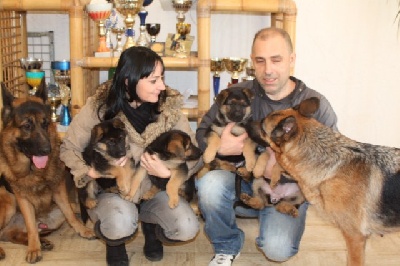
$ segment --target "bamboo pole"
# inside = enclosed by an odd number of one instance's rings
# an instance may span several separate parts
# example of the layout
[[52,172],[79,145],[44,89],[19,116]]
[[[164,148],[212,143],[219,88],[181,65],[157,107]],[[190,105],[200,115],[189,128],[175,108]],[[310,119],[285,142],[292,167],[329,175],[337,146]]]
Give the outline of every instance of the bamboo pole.
[[70,7],[74,5],[74,0],[0,0],[0,10],[23,11],[68,11]]
[[[77,62],[78,65],[85,68],[91,68],[112,67],[116,67],[119,59],[118,57],[85,57],[78,61]],[[163,57],[163,61],[166,68],[194,68],[198,67],[198,58],[194,56],[191,56],[187,58]]]
[[78,113],[81,108],[85,102],[84,95],[84,83],[83,70],[77,62],[83,58],[83,17],[84,13],[82,5],[73,5],[69,10],[70,36],[70,56],[71,78],[71,115],[73,116]]
[[199,62],[198,71],[198,116],[199,122],[203,115],[209,110],[210,106],[210,89],[211,85],[210,76],[210,49],[211,23],[210,21],[211,17],[210,0],[199,0],[197,7],[197,24],[198,58]]

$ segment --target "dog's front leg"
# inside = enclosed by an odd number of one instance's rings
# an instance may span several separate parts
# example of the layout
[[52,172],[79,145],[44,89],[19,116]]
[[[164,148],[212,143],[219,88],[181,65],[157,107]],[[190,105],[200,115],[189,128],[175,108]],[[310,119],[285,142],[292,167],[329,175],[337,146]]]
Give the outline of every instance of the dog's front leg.
[[217,133],[213,132],[210,132],[210,134],[207,139],[207,147],[204,152],[203,155],[203,159],[204,163],[209,163],[214,160],[215,157],[220,147],[221,143],[220,144],[221,140],[220,137]]
[[243,149],[243,155],[245,159],[245,162],[247,171],[252,172],[254,167],[256,163],[256,157],[255,150],[257,146],[257,144],[249,138],[247,138],[246,140],[245,138]]
[[122,196],[125,200],[132,201],[135,195],[139,188],[141,183],[146,176],[147,175],[147,171],[144,167],[140,166],[138,166],[140,167],[136,170],[131,178],[130,189],[128,194],[124,196]]
[[355,232],[349,233],[342,230],[342,233],[345,239],[347,248],[347,265],[350,266],[363,266],[365,262],[365,247],[367,238],[359,232]]
[[171,209],[176,208],[179,202],[179,189],[184,182],[184,181],[187,176],[187,170],[184,174],[185,171],[182,171],[182,169],[171,169],[171,177],[167,184],[166,188],[166,192],[169,197],[169,201],[168,204]]
[[264,176],[264,173],[266,169],[268,160],[269,160],[269,154],[267,150],[263,152],[262,152],[257,159],[256,163],[253,169],[253,176],[256,178],[260,178]]
[[66,218],[68,222],[77,233],[82,237],[89,239],[94,239],[95,235],[93,230],[84,226],[83,223],[78,220],[75,215],[68,200],[68,196],[67,196],[65,180],[63,178],[60,182],[60,183],[53,193],[53,199],[54,201],[60,209]]
[[26,255],[26,261],[29,263],[36,263],[42,259],[41,245],[37,228],[35,214],[35,209],[31,202],[17,193],[15,195],[20,209],[24,219],[27,231],[28,241],[28,247]]

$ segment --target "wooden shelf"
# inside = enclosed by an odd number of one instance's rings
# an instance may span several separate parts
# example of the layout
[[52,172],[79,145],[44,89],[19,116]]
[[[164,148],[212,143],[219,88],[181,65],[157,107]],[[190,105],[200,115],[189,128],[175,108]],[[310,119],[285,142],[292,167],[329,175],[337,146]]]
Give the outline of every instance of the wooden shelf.
[[[115,67],[118,62],[119,57],[85,57],[81,60],[76,61],[78,66],[85,68],[104,68]],[[180,68],[184,69],[191,68],[198,68],[199,64],[198,58],[194,56],[191,56],[187,58],[164,57],[163,56],[163,60],[166,68]]]

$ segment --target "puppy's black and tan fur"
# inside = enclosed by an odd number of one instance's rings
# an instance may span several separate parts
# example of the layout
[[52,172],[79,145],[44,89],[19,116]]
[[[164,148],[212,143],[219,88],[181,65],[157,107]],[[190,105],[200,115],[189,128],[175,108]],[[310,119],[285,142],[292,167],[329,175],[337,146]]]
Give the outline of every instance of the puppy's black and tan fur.
[[400,149],[357,142],[342,135],[323,125],[312,118],[313,113],[319,108],[319,99],[311,98],[304,101],[296,108],[273,112],[264,119],[262,128],[264,138],[276,152],[276,158],[282,166],[298,183],[307,200],[316,208],[318,212],[339,227],[346,241],[348,252],[348,265],[364,265],[366,239],[371,234],[383,234],[399,230],[400,222]]
[[220,147],[221,141],[220,137],[222,132],[229,123],[234,122],[235,124],[231,131],[232,135],[239,136],[246,132],[246,128],[252,120],[251,109],[251,102],[255,96],[249,88],[234,87],[223,90],[219,93],[216,99],[216,103],[218,106],[218,112],[211,126],[205,135],[207,146],[203,154],[203,158],[206,168],[210,170],[219,168],[220,169],[239,168],[236,165],[242,161],[244,156],[245,168],[248,172],[252,171],[256,162],[256,158],[255,153],[256,143],[249,138],[245,140],[243,151],[243,156],[229,156],[222,158],[217,158],[217,153]]
[[[109,190],[120,193],[123,198],[127,197],[135,170],[135,163],[130,158],[124,166],[115,165],[113,162],[127,155],[129,148],[128,139],[124,123],[118,118],[113,119],[104,121],[99,123],[92,129],[91,136],[88,146],[84,150],[82,155],[87,165],[95,169],[101,177],[91,181],[83,188],[78,190],[80,199],[86,208],[90,209],[95,207],[97,203],[96,196],[101,190]],[[84,221],[87,219],[83,217]]]
[[[94,232],[83,225],[75,216],[68,200],[65,178],[66,173],[64,164],[59,160],[59,152],[60,142],[55,124],[51,123],[51,116],[50,107],[45,104],[47,97],[47,91],[43,81],[35,96],[14,99],[2,83],[2,92],[3,104],[2,115],[3,129],[0,134],[0,170],[4,183],[0,190],[0,231],[1,239],[28,246],[25,260],[30,263],[36,263],[42,259],[42,249],[50,249],[54,246],[47,240],[40,237],[36,218],[54,214],[54,202],[64,215],[69,223],[80,236],[87,238],[94,238]],[[4,250],[0,248],[0,259],[5,257]],[[22,225],[18,217],[22,214],[24,222]]]
[[[170,208],[175,208],[179,202],[179,190],[184,183],[189,180],[187,161],[198,160],[201,156],[201,150],[193,144],[190,137],[187,133],[179,130],[171,130],[161,134],[144,150],[150,154],[156,154],[163,162],[171,172],[171,176],[169,179],[161,178],[149,175],[149,177],[153,185],[152,189],[144,195],[144,198],[150,199],[158,190],[165,190],[169,197],[169,203]],[[147,175],[147,171],[142,167],[140,166],[134,179],[142,180]]]

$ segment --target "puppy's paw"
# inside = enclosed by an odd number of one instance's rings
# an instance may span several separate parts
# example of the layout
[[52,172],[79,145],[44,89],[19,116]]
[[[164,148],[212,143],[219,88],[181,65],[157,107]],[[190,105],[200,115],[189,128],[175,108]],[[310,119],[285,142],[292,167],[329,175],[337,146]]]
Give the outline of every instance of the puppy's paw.
[[259,210],[264,208],[265,206],[265,205],[262,199],[256,197],[252,197],[249,195],[245,193],[241,193],[240,195],[240,199],[247,205],[255,209],[259,209]]
[[251,179],[251,172],[249,172],[245,167],[241,167],[237,169],[236,172],[239,176],[247,182],[249,182]]
[[80,229],[79,235],[83,238],[92,240],[96,238],[96,236],[93,230],[89,228],[85,227],[81,230]]
[[213,152],[207,152],[206,150],[203,154],[203,159],[204,163],[209,163],[215,159],[215,154],[211,153]]
[[179,197],[177,196],[172,196],[174,197],[170,197],[168,204],[171,209],[173,209],[177,207],[179,202]]
[[284,214],[287,214],[295,218],[299,216],[298,209],[296,207],[289,203],[283,201],[282,203],[282,200],[279,204],[275,205],[276,210]]
[[120,196],[124,199],[128,201],[133,202],[134,196],[135,195],[129,195],[131,194],[125,195],[120,194]]
[[91,209],[97,206],[97,200],[95,199],[88,199],[90,198],[86,199],[85,204],[85,205],[87,209]]

